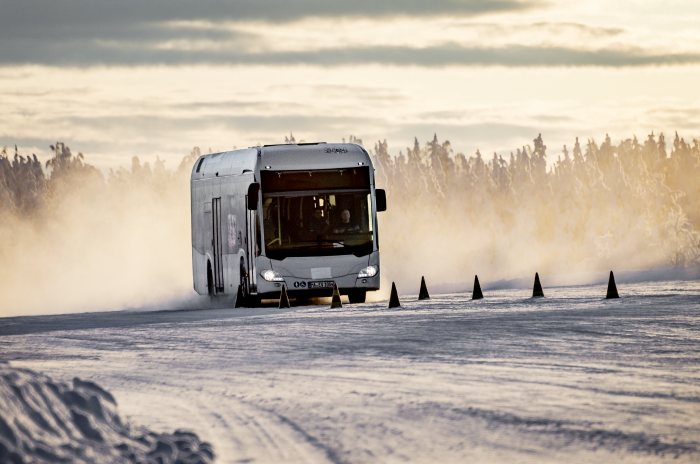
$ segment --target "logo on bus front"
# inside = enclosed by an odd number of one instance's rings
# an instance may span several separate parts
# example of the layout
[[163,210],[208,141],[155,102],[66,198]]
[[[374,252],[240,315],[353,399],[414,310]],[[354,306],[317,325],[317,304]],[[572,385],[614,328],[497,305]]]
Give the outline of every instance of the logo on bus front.
[[327,153],[348,153],[348,149],[344,148],[337,148],[339,147],[332,148],[328,147],[330,148],[326,148],[325,151]]
[[306,288],[306,284],[307,285],[305,281],[297,281],[293,284],[295,288]]

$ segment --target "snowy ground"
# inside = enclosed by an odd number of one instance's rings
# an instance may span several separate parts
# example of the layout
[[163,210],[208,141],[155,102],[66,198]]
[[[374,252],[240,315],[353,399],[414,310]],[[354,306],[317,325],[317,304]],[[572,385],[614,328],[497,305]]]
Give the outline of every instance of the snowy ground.
[[487,299],[475,302],[462,294],[434,296],[428,303],[403,296],[404,309],[387,310],[384,303],[370,303],[331,310],[324,306],[230,310],[132,311],[0,319],[0,357],[19,367],[28,367],[67,382],[76,376],[96,382],[115,396],[122,416],[156,430],[190,429],[213,445],[218,462],[656,462],[700,462],[700,281],[618,284],[623,299],[604,301],[604,285],[546,289],[547,299],[531,300],[527,290],[484,291]]

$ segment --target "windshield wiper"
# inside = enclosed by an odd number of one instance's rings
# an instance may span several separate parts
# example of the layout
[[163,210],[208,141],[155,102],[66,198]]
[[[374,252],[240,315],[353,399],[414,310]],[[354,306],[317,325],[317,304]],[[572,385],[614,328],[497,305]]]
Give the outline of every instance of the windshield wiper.
[[321,243],[331,243],[335,245],[344,246],[346,245],[342,241],[335,239],[318,239],[316,240],[309,240],[299,241],[284,247],[285,248],[294,249],[311,248],[315,245]]
[[321,243],[328,243],[339,244],[343,246],[345,246],[344,242],[339,239],[322,239],[318,238],[320,239],[312,240],[312,242]]

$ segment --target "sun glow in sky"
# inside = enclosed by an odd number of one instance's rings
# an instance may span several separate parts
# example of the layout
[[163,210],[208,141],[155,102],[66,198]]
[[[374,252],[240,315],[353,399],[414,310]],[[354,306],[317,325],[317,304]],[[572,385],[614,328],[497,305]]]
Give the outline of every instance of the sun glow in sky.
[[58,140],[87,155],[89,162],[104,169],[127,164],[133,154],[149,160],[158,157],[174,164],[194,146],[213,151],[282,141],[289,132],[306,141],[336,141],[354,134],[370,149],[376,140],[387,139],[394,154],[417,139],[449,139],[456,152],[510,152],[542,133],[553,159],[577,137],[602,139],[607,131],[614,140],[677,129],[687,140],[700,135],[700,5],[695,1],[604,1],[467,0],[413,1],[245,0],[188,2],[168,0],[111,2],[107,0],[0,0],[0,99],[3,116],[0,144],[47,156],[50,145]]

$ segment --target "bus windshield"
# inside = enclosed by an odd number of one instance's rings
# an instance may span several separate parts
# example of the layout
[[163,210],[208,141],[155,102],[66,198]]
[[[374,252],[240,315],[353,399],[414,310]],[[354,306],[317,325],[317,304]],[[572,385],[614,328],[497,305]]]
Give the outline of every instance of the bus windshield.
[[277,192],[263,195],[263,234],[265,245],[265,253],[269,258],[282,259],[288,256],[308,256],[350,254],[361,256],[369,254],[373,251],[373,227],[370,190],[365,189],[342,189],[344,190],[305,192]]

